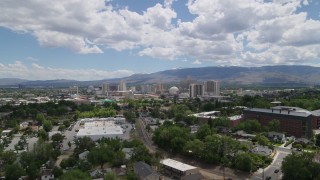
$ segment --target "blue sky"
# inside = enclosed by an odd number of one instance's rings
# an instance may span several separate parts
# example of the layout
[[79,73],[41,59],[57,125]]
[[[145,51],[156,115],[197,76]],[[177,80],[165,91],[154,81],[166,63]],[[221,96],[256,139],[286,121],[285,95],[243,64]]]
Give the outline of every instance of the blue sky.
[[86,1],[78,0],[37,1],[33,0],[18,1],[4,0],[0,2],[0,50],[0,78],[19,78],[35,80],[58,79],[94,80],[128,76],[135,73],[150,73],[170,69],[190,67],[217,66],[256,66],[285,64],[290,65],[305,65],[320,66],[320,1],[316,0],[181,0],[115,0],[111,1],[95,0]]

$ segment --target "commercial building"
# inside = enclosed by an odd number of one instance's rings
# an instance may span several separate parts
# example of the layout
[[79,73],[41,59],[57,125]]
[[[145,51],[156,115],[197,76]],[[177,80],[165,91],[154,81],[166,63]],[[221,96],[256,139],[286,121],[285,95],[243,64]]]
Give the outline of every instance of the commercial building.
[[205,87],[205,91],[204,89],[206,95],[211,96],[219,96],[220,94],[220,83],[219,81],[209,80],[211,81],[206,81],[204,87]]
[[275,106],[270,109],[254,108],[248,108],[243,110],[244,120],[251,119],[255,119],[259,121],[262,125],[267,126],[269,122],[275,119],[279,120],[280,124],[280,131],[285,133],[288,135],[298,137],[306,137],[310,138],[312,135],[312,129],[318,129],[320,126],[320,111],[310,111],[300,108],[296,107],[280,106]]
[[193,174],[197,174],[199,172],[198,168],[181,162],[171,159],[168,158],[160,161],[161,167],[161,171],[166,175],[173,178],[174,179],[180,179],[185,176]]
[[191,98],[198,97],[200,97],[204,95],[204,85],[202,84],[190,84],[189,89],[189,94]]
[[78,137],[76,138],[85,137],[89,137],[94,141],[96,141],[102,138],[118,138],[123,139],[124,137],[124,130],[120,125],[116,125],[114,121],[105,121],[99,120],[101,121],[85,121],[84,124],[84,128],[79,129],[79,130],[76,136]]

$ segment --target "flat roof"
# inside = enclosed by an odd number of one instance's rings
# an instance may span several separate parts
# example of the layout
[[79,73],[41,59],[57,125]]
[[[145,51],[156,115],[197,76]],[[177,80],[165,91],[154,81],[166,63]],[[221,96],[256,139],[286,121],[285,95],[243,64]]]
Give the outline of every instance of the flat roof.
[[[272,114],[280,114],[284,115],[293,116],[307,117],[313,114],[310,111],[299,108],[295,109],[281,109],[279,107],[274,107],[276,108],[269,109],[255,108],[251,108],[245,109],[245,111],[260,112]],[[280,109],[281,110],[281,114],[280,111]]]
[[83,128],[85,129],[79,129],[79,133],[78,131],[77,136],[85,136],[102,135],[122,135],[123,133],[123,128],[122,130],[121,126],[104,126],[100,127],[91,126],[87,127]]
[[195,169],[198,168],[187,164],[185,164],[183,163],[175,160],[173,159],[168,159],[170,158],[162,160],[161,159],[160,163],[167,166],[178,170],[183,172],[189,170]]

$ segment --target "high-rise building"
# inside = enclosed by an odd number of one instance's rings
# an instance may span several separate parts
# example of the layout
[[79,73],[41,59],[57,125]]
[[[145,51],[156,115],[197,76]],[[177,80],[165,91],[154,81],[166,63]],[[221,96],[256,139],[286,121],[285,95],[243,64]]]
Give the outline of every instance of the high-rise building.
[[219,81],[211,80],[210,81],[206,81],[205,84],[205,90],[204,90],[206,95],[213,96],[219,96],[220,94],[220,83]]
[[189,93],[190,97],[199,97],[204,95],[204,85],[200,84],[190,84],[189,89]]
[[109,89],[109,83],[103,83],[102,86],[102,94],[104,94],[108,95]]
[[127,83],[123,80],[121,80],[120,83],[119,87],[119,91],[127,91],[126,84]]

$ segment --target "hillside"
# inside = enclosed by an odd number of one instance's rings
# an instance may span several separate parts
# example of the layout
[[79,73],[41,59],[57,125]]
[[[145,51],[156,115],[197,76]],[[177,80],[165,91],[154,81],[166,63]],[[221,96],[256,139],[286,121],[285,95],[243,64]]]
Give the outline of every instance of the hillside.
[[320,84],[320,67],[304,66],[274,66],[252,67],[211,67],[191,68],[168,70],[158,72],[149,74],[135,74],[131,76],[123,78],[109,79],[93,81],[58,80],[38,81],[31,81],[9,78],[0,79],[0,86],[9,86],[21,84],[27,87],[67,87],[73,85],[83,86],[94,85],[100,85],[104,82],[117,83],[123,79],[129,84],[148,84],[161,82],[164,83],[178,82],[189,77],[193,79],[201,81],[208,80],[220,80],[224,85],[243,86],[251,85],[272,86],[295,86],[318,85]]

